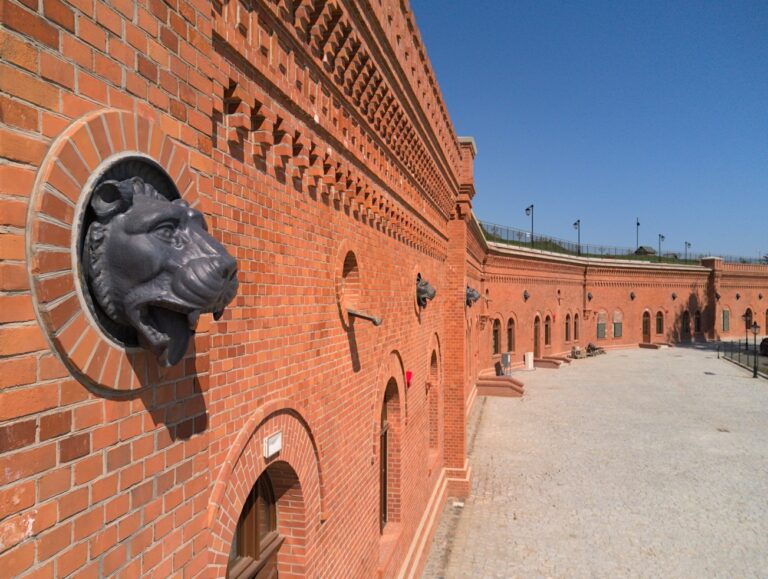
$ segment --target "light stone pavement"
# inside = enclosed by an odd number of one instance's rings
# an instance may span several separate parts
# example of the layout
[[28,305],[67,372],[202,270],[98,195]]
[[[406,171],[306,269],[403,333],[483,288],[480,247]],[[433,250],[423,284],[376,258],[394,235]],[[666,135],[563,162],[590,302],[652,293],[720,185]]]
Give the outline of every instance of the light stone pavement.
[[714,352],[680,348],[658,350],[620,350],[565,366],[560,370],[539,370],[520,375],[527,391],[522,399],[479,398],[474,413],[480,415],[475,439],[470,442],[470,460],[473,470],[472,493],[461,510],[449,498],[433,542],[424,577],[694,577],[768,577],[768,379],[753,379],[750,372],[718,358]]

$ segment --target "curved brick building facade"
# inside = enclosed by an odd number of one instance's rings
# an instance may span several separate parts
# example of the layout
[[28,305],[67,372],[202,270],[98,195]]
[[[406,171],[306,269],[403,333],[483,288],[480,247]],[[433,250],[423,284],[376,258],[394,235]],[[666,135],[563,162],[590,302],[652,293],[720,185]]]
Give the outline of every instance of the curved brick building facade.
[[[7,0],[2,3],[0,83],[0,182],[0,567],[4,576],[155,576],[216,577],[239,572],[319,577],[407,576],[419,573],[435,523],[446,497],[467,494],[471,475],[465,453],[465,425],[482,377],[510,350],[517,365],[528,350],[544,360],[591,341],[616,346],[743,336],[742,314],[749,308],[760,325],[768,326],[768,267],[707,261],[698,266],[667,266],[569,258],[488,243],[472,215],[474,142],[456,136],[407,2],[327,1],[212,2]],[[239,293],[219,321],[205,313],[183,361],[167,369],[144,349],[119,347],[90,312],[79,259],[83,216],[95,175],[125,156],[149,160],[168,173],[183,200],[198,210],[238,263]],[[424,308],[415,301],[418,274],[438,291]],[[464,301],[467,284],[483,297],[469,308]],[[648,312],[652,336],[643,336],[643,315]],[[380,326],[349,311],[380,319]],[[260,540],[248,539],[251,522]]]

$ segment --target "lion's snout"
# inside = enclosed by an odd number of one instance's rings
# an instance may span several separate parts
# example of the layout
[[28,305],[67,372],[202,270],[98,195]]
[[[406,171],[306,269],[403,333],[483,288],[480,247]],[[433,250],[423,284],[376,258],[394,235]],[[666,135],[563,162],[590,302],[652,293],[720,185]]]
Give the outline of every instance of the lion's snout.
[[175,275],[173,281],[173,289],[177,296],[196,309],[204,311],[220,311],[232,300],[236,293],[238,285],[236,261],[228,253],[219,255],[196,258],[187,263]]

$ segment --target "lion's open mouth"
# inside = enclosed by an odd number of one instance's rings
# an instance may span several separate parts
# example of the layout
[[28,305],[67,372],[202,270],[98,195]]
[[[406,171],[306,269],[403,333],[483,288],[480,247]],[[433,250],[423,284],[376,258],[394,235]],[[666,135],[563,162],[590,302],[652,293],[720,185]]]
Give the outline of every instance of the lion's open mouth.
[[186,352],[190,337],[194,334],[200,315],[200,310],[184,308],[175,304],[155,304],[149,303],[139,307],[139,320],[138,329],[142,337],[164,366],[172,366],[179,362]]

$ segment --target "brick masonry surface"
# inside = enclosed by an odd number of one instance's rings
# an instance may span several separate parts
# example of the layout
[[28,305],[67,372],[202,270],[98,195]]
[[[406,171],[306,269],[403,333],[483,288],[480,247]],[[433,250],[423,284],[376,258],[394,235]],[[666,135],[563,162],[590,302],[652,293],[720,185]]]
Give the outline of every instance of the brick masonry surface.
[[[493,327],[515,323],[513,362],[533,348],[533,325],[549,317],[551,342],[540,346],[540,356],[556,356],[596,338],[597,319],[609,320],[603,345],[627,347],[642,341],[642,313],[652,316],[652,342],[690,339],[681,324],[688,310],[692,340],[740,337],[747,307],[768,326],[768,268],[709,260],[690,268],[569,259],[486,244],[472,215],[474,142],[456,136],[410,8],[402,2],[262,1],[186,1],[2,0],[0,38],[0,567],[7,576],[223,576],[239,512],[253,483],[266,470],[280,489],[277,530],[286,538],[277,557],[281,576],[393,576],[419,573],[444,499],[469,492],[465,423],[476,399],[475,378],[500,359],[492,350]],[[211,230],[238,261],[240,292],[219,321],[205,314],[181,364],[164,369],[143,349],[118,347],[95,323],[83,296],[77,248],[82,214],[95,175],[123,154],[151,158],[173,178],[183,198],[204,213]],[[390,517],[382,533],[379,522],[379,433],[384,405],[392,418]],[[414,303],[418,272],[438,290],[425,310]],[[274,459],[263,459],[262,441],[280,430],[284,449]],[[463,302],[467,284],[479,290],[484,298],[468,309]],[[382,318],[381,326],[348,317],[349,308]],[[566,337],[564,323],[580,315],[580,338]],[[615,313],[624,321],[622,335],[614,334]],[[656,313],[663,313],[663,332],[655,334]],[[730,328],[721,327],[725,310],[730,312]]]

